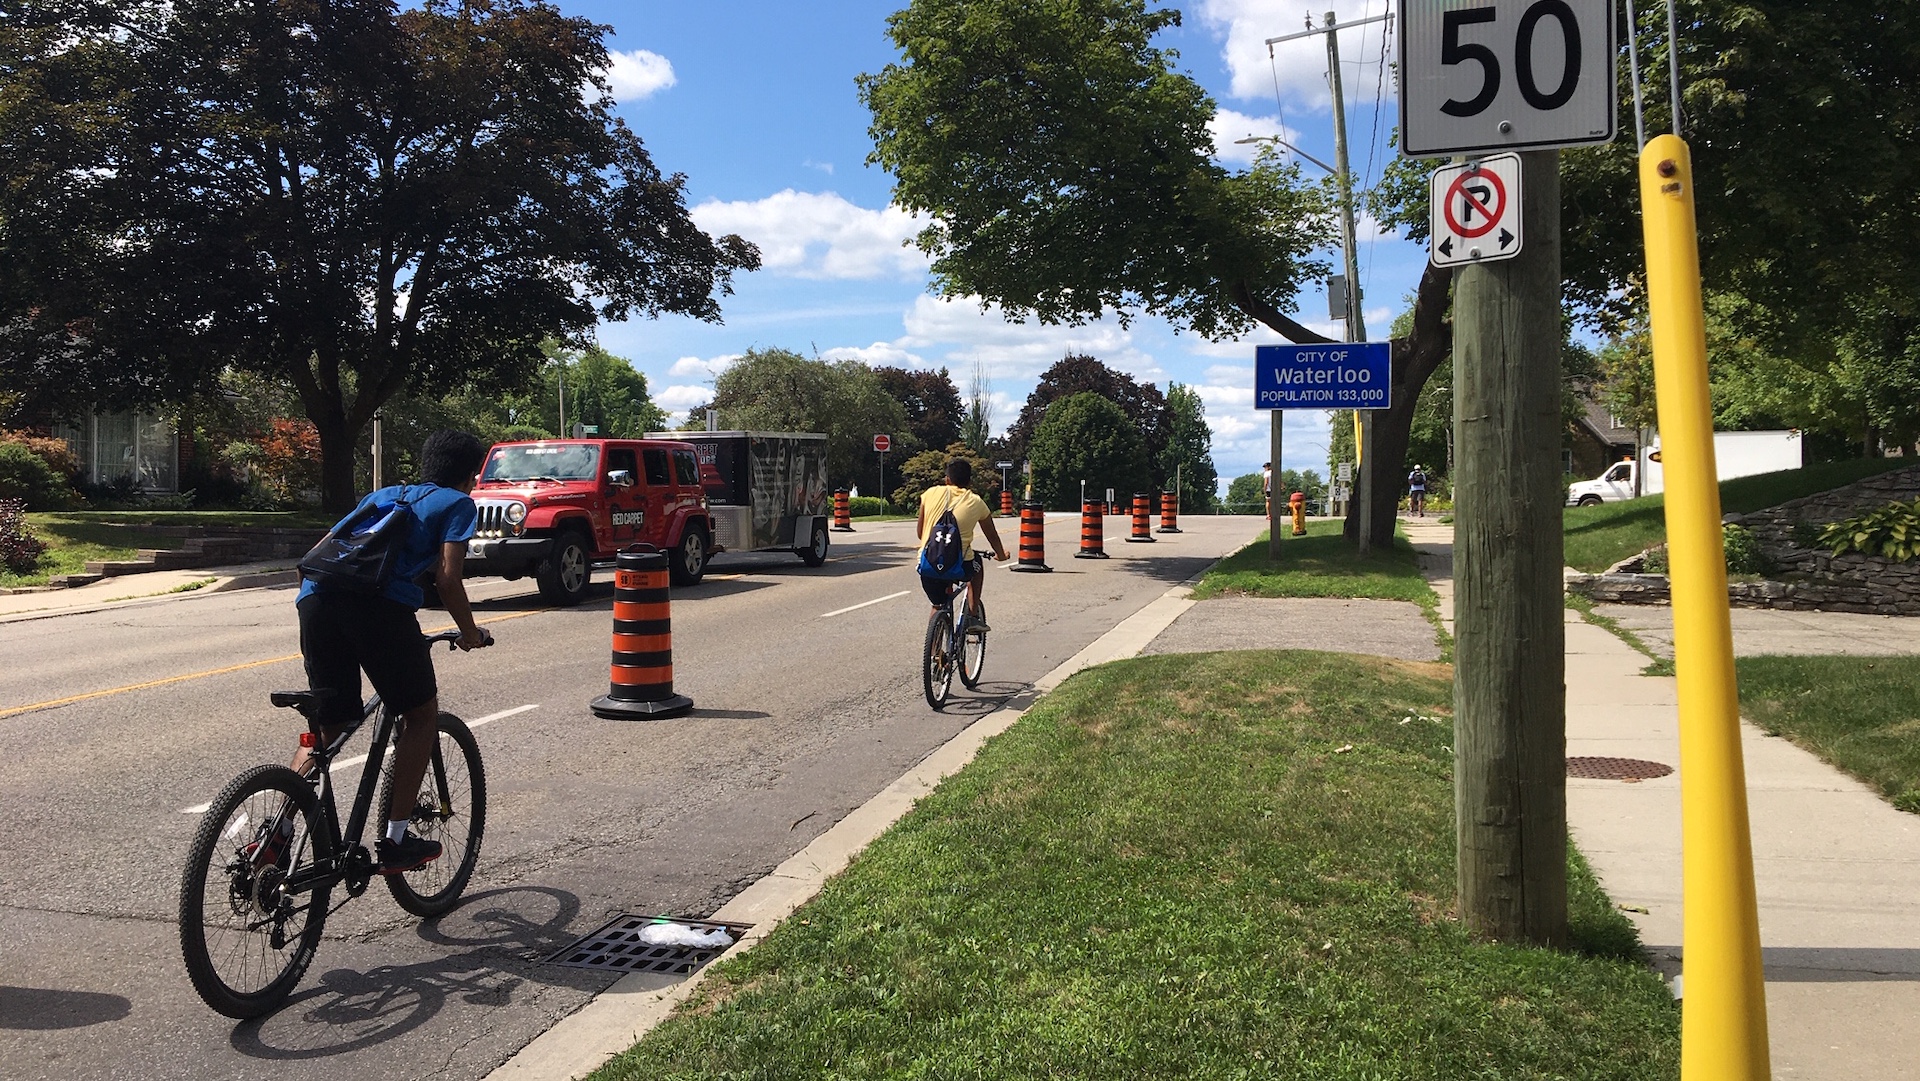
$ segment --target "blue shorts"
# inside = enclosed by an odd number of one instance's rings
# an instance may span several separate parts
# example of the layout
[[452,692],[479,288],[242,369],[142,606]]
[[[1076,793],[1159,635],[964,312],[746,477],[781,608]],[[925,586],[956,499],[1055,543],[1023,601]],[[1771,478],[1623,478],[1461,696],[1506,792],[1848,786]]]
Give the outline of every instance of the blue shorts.
[[961,564],[967,571],[966,577],[956,580],[949,580],[921,576],[920,580],[924,591],[931,603],[937,606],[943,606],[974,577],[982,573],[983,565],[982,556],[976,554]]

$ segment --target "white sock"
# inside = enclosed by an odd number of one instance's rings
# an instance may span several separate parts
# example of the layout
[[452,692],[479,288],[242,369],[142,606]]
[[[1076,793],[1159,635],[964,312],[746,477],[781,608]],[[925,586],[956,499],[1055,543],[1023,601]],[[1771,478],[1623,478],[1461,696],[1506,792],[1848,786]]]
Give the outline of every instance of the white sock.
[[402,819],[400,820],[390,820],[387,827],[387,839],[390,843],[398,844],[403,840],[411,819]]

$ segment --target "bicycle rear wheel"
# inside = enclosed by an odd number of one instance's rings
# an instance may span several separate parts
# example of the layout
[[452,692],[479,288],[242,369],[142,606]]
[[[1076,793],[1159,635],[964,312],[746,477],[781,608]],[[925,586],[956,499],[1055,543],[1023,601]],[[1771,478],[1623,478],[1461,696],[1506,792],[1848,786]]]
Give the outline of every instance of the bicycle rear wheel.
[[[443,914],[455,907],[475,868],[484,832],[486,813],[486,789],[483,763],[475,738],[462,719],[444,711],[438,715],[438,739],[413,810],[409,830],[415,835],[442,843],[443,855],[413,871],[383,876],[396,903],[407,912],[424,918]],[[392,806],[392,756],[387,757],[380,809]]]
[[941,710],[950,692],[954,669],[954,652],[952,648],[953,625],[950,610],[935,610],[929,618],[923,655],[923,683],[926,699],[933,709]]
[[211,804],[195,834],[180,884],[178,937],[190,981],[205,1002],[218,1013],[235,1018],[257,1017],[278,1007],[298,984],[316,951],[326,917],[330,885],[302,893],[288,892],[286,884],[332,859],[332,841],[311,784],[286,767],[264,764],[235,777]]
[[986,652],[986,633],[970,623],[961,637],[959,674],[963,684],[969,690],[977,688],[982,674]]

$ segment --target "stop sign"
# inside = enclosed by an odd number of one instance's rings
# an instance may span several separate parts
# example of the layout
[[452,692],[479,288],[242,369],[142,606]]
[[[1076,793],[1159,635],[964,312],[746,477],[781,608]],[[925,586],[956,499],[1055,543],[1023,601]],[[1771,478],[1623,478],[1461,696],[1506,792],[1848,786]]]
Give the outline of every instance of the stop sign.
[[873,447],[876,452],[887,452],[890,448],[890,436],[886,434],[876,434],[873,438]]

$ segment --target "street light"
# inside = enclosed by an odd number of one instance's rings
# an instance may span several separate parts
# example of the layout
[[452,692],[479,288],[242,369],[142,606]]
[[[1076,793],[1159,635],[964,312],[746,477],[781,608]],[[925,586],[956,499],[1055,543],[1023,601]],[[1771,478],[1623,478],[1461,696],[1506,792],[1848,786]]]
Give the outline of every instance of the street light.
[[1235,145],[1246,145],[1266,142],[1270,142],[1285,148],[1298,156],[1319,167],[1330,174],[1337,174],[1337,169],[1323,162],[1278,136],[1251,136],[1235,140]]

